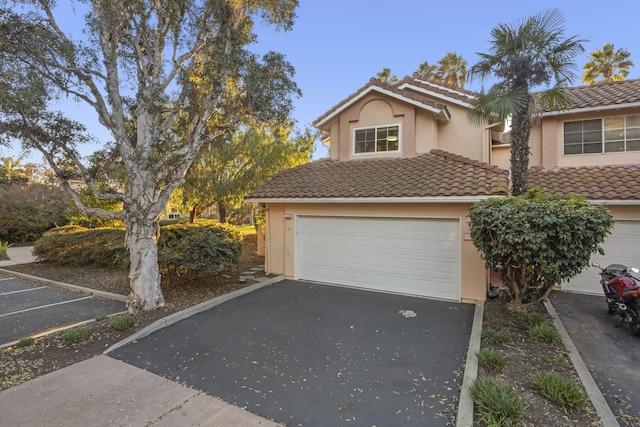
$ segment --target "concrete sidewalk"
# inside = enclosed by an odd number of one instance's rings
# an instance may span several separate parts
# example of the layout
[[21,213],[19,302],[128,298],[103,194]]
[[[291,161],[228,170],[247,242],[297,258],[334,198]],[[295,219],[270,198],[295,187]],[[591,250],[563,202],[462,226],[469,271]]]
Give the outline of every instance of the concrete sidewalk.
[[276,426],[280,425],[201,392],[104,355],[101,355],[59,370],[6,390],[0,392],[0,412],[3,426],[101,426],[105,425],[126,426],[222,426],[229,427]]
[[20,247],[11,247],[7,248],[6,253],[10,260],[0,260],[0,268],[7,266],[35,262],[35,258],[32,253],[33,247],[31,246],[24,246]]

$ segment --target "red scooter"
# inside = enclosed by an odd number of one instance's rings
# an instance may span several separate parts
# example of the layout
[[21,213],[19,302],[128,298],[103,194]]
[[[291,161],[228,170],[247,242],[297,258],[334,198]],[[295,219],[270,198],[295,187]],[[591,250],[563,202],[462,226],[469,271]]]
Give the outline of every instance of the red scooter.
[[600,269],[601,283],[608,305],[609,317],[619,315],[622,319],[618,327],[624,323],[630,324],[631,331],[634,336],[640,336],[640,288],[637,283],[640,279],[634,277],[631,273],[638,273],[640,270],[619,264],[613,264],[603,269],[599,264],[595,262],[591,265]]

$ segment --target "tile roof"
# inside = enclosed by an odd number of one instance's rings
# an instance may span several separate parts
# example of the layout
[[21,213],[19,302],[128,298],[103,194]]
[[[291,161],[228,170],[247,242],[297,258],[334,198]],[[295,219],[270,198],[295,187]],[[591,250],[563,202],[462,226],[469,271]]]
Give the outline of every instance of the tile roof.
[[593,84],[595,85],[573,87],[564,89],[565,93],[570,100],[572,104],[571,110],[588,108],[592,108],[614,106],[622,106],[630,104],[640,104],[640,79],[632,79],[622,81]]
[[546,169],[541,166],[529,168],[528,187],[533,188],[538,187],[547,192],[560,195],[571,193],[579,194],[590,200],[640,200],[640,165],[589,166]]
[[[386,92],[405,99],[406,101],[416,103],[437,112],[441,119],[447,120],[450,115],[446,103],[435,100],[434,97],[443,100],[446,98],[454,99],[460,102],[469,103],[471,98],[475,96],[474,92],[467,91],[456,87],[433,81],[422,80],[412,77],[406,77],[397,84],[384,83],[377,79],[373,78],[366,84],[349,96],[335,105],[315,120],[312,124],[317,127],[324,125],[326,121],[336,115],[343,107],[347,106],[366,93],[373,91]],[[411,90],[412,86],[416,88],[427,89],[432,94],[429,96],[425,95],[422,91]]]
[[248,195],[246,199],[267,200],[272,199],[393,198],[464,196],[488,196],[508,194],[508,172],[496,166],[438,150],[409,157],[384,158],[343,161],[326,159],[315,161],[277,174],[269,181]]

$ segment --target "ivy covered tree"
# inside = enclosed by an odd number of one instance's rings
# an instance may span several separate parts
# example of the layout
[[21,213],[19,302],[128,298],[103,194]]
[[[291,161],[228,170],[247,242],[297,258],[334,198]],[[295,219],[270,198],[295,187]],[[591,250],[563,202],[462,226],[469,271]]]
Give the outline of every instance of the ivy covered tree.
[[588,265],[591,255],[597,252],[603,254],[601,244],[610,232],[613,221],[607,209],[601,205],[591,205],[584,199],[575,195],[564,197],[544,193],[535,188],[523,195],[489,199],[476,203],[470,210],[470,230],[473,243],[481,253],[488,268],[497,269],[511,299],[509,306],[513,311],[525,311],[549,295],[555,285],[575,276]]

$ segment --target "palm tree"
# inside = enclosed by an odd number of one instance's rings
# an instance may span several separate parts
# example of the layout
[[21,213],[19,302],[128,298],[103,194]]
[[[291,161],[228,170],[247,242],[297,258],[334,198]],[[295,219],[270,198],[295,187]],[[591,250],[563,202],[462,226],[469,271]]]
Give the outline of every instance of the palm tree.
[[454,52],[448,52],[442,57],[438,63],[437,76],[438,79],[446,83],[463,88],[467,77],[467,61],[460,55],[458,55]]
[[396,75],[391,75],[391,69],[389,68],[382,68],[384,69],[376,74],[376,78],[382,82],[383,83],[387,83],[394,84],[398,83],[399,79]]
[[[550,9],[511,25],[500,24],[492,29],[490,53],[479,53],[480,61],[472,66],[469,73],[470,79],[479,78],[483,80],[489,77],[497,78],[498,82],[493,85],[488,92],[481,91],[468,118],[476,124],[502,122],[511,117],[511,154],[512,194],[517,195],[526,193],[529,159],[529,139],[532,119],[539,117],[540,106],[550,110],[561,110],[569,107],[570,103],[563,91],[577,75],[572,71],[578,69],[573,61],[584,49],[582,42],[574,37],[563,39],[564,28],[562,26],[564,19],[559,9]],[[543,84],[550,88],[542,92],[539,97],[532,96],[531,90]]]
[[[630,59],[630,53],[626,49],[620,48],[614,51],[614,44],[605,44],[602,50],[596,49],[589,54],[590,60],[582,67],[585,71],[582,77],[582,82],[590,85],[603,82],[620,81],[625,79],[629,73],[629,68],[635,65]],[[596,80],[601,76],[603,80]]]
[[430,79],[436,79],[436,74],[438,67],[437,65],[429,65],[428,61],[419,64],[418,69],[414,72],[414,76],[419,78]]
[[25,166],[22,162],[24,157],[19,157],[14,159],[13,157],[4,157],[0,159],[0,182],[13,183],[18,182],[27,181]]

